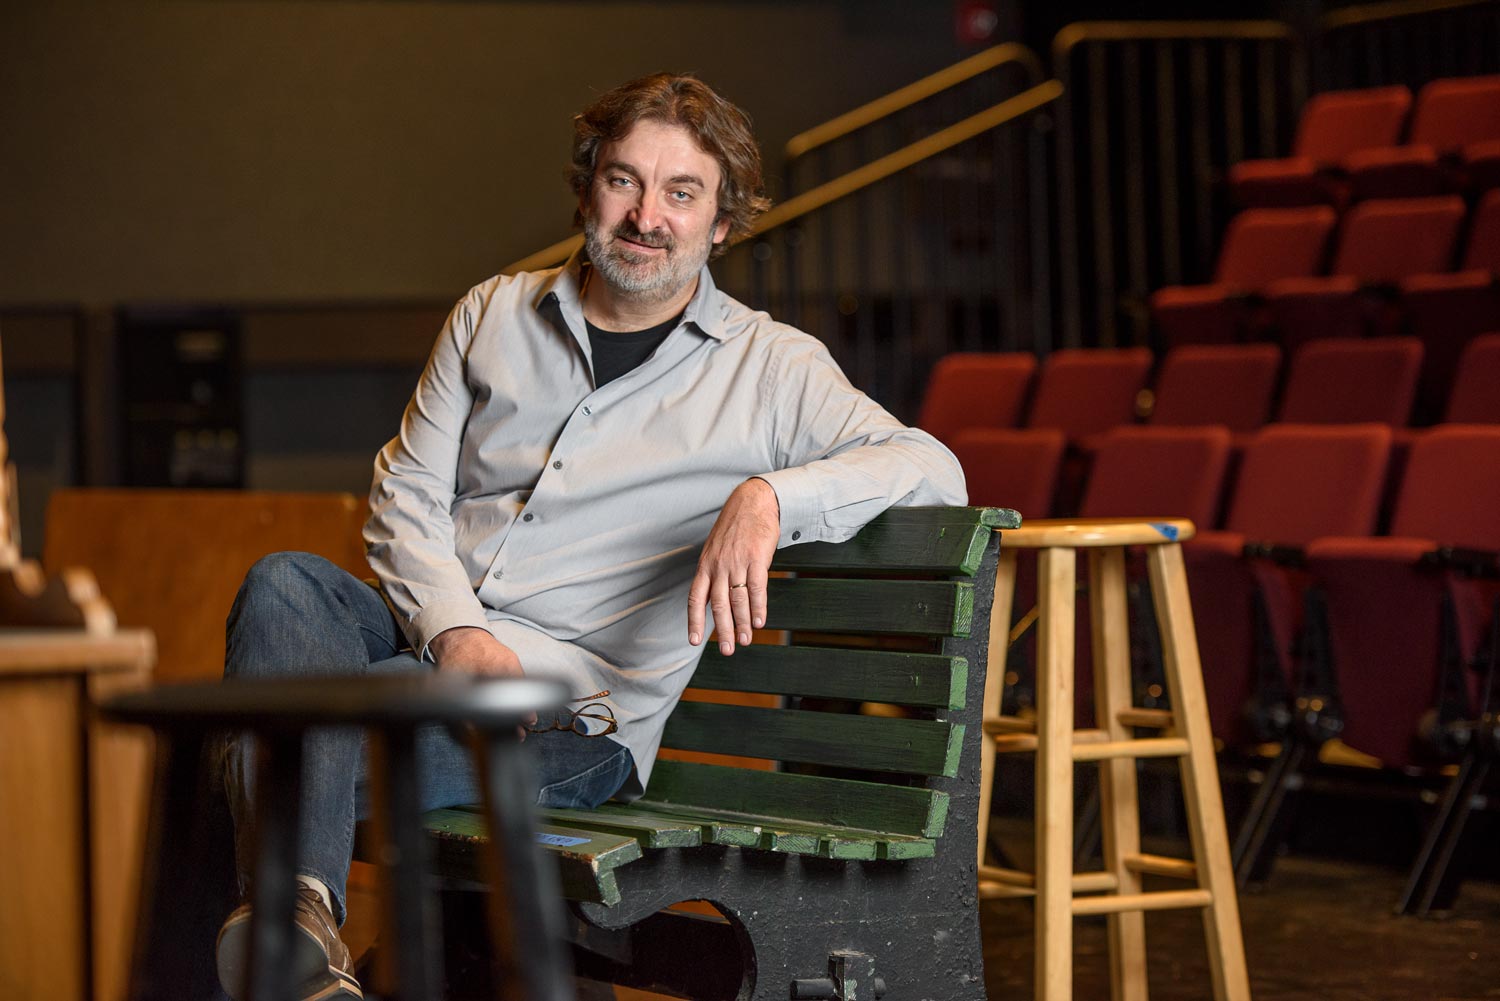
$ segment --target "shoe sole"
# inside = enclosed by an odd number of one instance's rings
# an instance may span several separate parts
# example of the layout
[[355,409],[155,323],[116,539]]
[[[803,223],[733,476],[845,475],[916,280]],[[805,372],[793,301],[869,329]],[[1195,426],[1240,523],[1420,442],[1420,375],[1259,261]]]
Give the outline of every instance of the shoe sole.
[[[326,953],[312,936],[299,927],[293,938],[289,967],[296,997],[303,1001],[362,1001],[364,996],[356,980],[352,976],[329,965]],[[221,929],[216,948],[216,967],[221,986],[230,997],[236,1001],[246,996],[246,978],[248,962],[250,920],[247,912],[243,917],[235,916]]]

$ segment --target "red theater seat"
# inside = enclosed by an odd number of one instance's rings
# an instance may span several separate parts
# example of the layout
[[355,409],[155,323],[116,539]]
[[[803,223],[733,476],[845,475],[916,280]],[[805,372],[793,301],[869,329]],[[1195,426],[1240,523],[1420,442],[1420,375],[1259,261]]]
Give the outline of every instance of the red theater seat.
[[1347,212],[1329,276],[1272,281],[1265,291],[1268,313],[1282,346],[1290,351],[1307,340],[1320,337],[1358,337],[1376,331],[1386,319],[1386,297],[1375,292],[1413,275],[1448,270],[1452,265],[1458,232],[1465,215],[1464,202],[1457,196],[1379,200],[1360,203]]
[[1278,419],[1283,422],[1324,424],[1377,422],[1403,428],[1409,421],[1423,354],[1421,342],[1412,337],[1388,337],[1368,340],[1323,339],[1304,342],[1292,359]]
[[1291,158],[1243,161],[1230,167],[1229,180],[1234,196],[1240,205],[1259,207],[1300,205],[1340,200],[1340,185],[1325,172],[1358,150],[1394,145],[1399,139],[1413,98],[1405,86],[1387,87],[1323,93],[1310,99],[1302,112]]
[[[1300,582],[1295,572],[1268,558],[1246,558],[1247,544],[1301,547],[1324,535],[1367,535],[1374,531],[1391,439],[1391,429],[1377,424],[1326,426],[1280,424],[1265,427],[1251,438],[1239,471],[1224,531],[1201,531],[1184,549],[1214,733],[1231,746],[1243,746],[1275,736],[1269,729],[1253,726],[1246,707],[1272,711],[1282,704],[1292,685],[1292,646],[1301,617]],[[1257,601],[1264,612],[1268,645],[1257,638]]]
[[[1446,420],[1456,423],[1500,424],[1500,332],[1480,336],[1471,341],[1462,356],[1448,401]],[[1494,497],[1495,506],[1500,509],[1500,497]],[[1500,510],[1496,510],[1495,518],[1500,522]]]
[[1235,345],[1186,345],[1168,351],[1156,380],[1150,423],[1154,425],[1223,425],[1233,432],[1249,433],[1263,426],[1269,417],[1281,363],[1281,350],[1272,343]]
[[954,434],[950,447],[964,469],[970,504],[1013,508],[1025,518],[1046,518],[1049,513],[1065,446],[1065,434],[1055,429],[1019,429],[969,428]]
[[1317,275],[1323,270],[1329,241],[1338,217],[1327,205],[1301,208],[1243,210],[1228,225],[1218,259],[1213,283],[1199,286],[1168,286],[1153,293],[1149,305],[1163,344],[1168,347],[1189,344],[1221,344],[1248,339],[1252,313],[1247,297],[1276,279]]
[[959,431],[969,427],[1012,428],[1017,426],[1037,365],[1035,356],[1028,352],[1007,353],[954,353],[939,359],[929,378],[916,425],[948,444]]
[[1152,362],[1151,352],[1145,348],[1117,349],[1065,349],[1052,352],[1043,364],[1035,397],[1026,423],[1028,427],[1054,428],[1064,431],[1072,445],[1117,426],[1134,422],[1137,395],[1144,387]]
[[1407,197],[1434,194],[1457,189],[1466,183],[1466,178],[1444,168],[1445,157],[1461,163],[1466,149],[1483,161],[1485,149],[1473,150],[1475,145],[1500,140],[1500,75],[1436,80],[1425,85],[1418,95],[1407,144],[1351,152],[1343,161],[1357,198]]

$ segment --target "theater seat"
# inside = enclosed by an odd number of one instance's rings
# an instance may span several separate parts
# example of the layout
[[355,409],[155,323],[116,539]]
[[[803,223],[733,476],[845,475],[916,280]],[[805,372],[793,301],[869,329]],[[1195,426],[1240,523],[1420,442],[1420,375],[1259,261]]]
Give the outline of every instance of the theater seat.
[[1153,425],[1223,425],[1233,432],[1247,433],[1262,427],[1269,417],[1281,363],[1281,350],[1272,343],[1235,345],[1187,345],[1168,351],[1156,379],[1149,422]]
[[1270,283],[1265,290],[1267,311],[1277,339],[1290,352],[1308,340],[1320,337],[1359,337],[1394,325],[1394,284],[1412,275],[1449,270],[1452,264],[1459,228],[1465,216],[1464,202],[1456,196],[1379,200],[1360,203],[1347,212],[1329,276],[1285,279]]
[[1275,279],[1321,274],[1337,216],[1327,205],[1299,208],[1246,210],[1233,217],[1226,231],[1211,284],[1195,286],[1168,286],[1151,294],[1150,310],[1162,344],[1168,348],[1189,344],[1225,344],[1250,338],[1253,316],[1251,297]]
[[1343,188],[1339,178],[1328,171],[1356,150],[1394,145],[1398,141],[1413,99],[1410,91],[1404,85],[1318,94],[1309,100],[1301,116],[1291,158],[1250,160],[1233,165],[1229,172],[1230,187],[1237,203],[1247,207],[1307,205],[1325,201],[1337,204],[1343,200]]
[[946,355],[938,361],[929,378],[916,425],[948,444],[958,432],[968,427],[1013,428],[1018,424],[1037,365],[1035,356],[1028,352],[992,353],[965,352]]
[[[1300,621],[1302,580],[1295,570],[1266,557],[1246,557],[1249,543],[1301,547],[1324,535],[1368,535],[1374,531],[1391,439],[1390,428],[1376,424],[1326,426],[1273,424],[1252,435],[1241,464],[1223,531],[1201,531],[1184,548],[1214,733],[1229,745],[1241,747],[1277,736],[1271,727],[1253,725],[1251,713],[1281,710],[1292,685],[1293,644]],[[1257,636],[1257,601],[1265,613],[1264,639]]]
[[1341,339],[1317,339],[1302,344],[1292,359],[1278,417],[1282,422],[1305,423],[1380,423],[1404,428],[1410,416],[1423,356],[1422,342],[1413,337],[1387,337],[1367,340]]
[[[1457,423],[1500,424],[1500,332],[1480,336],[1471,341],[1462,356],[1448,401],[1446,421]],[[1500,497],[1492,498],[1500,506]],[[1500,510],[1495,516],[1500,520]]]
[[[1500,75],[1435,80],[1424,86],[1418,94],[1407,143],[1352,152],[1342,160],[1356,198],[1383,198],[1423,196],[1462,189],[1468,182],[1459,170],[1465,148],[1500,139]],[[1483,158],[1484,152],[1471,150],[1470,155]]]
[[1023,518],[1046,518],[1049,513],[1066,442],[1065,435],[1057,429],[968,428],[955,434],[949,444],[964,470],[970,503],[974,505],[1008,507],[1020,512]]

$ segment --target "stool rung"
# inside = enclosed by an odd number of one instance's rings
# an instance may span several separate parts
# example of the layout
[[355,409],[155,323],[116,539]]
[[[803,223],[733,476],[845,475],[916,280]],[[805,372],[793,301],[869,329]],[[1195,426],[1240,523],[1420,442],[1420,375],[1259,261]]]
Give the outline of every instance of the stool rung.
[[[993,737],[996,753],[1011,753],[1035,751],[1039,745],[1039,736],[1032,734],[1001,734]],[[1073,731],[1073,742],[1075,746],[1090,744],[1102,745],[1108,741],[1109,735],[1107,731],[1100,729],[1082,729]]]
[[[1034,896],[1035,875],[1026,871],[990,866],[979,866],[979,877],[981,884],[987,883],[1003,887],[1007,890],[1024,891],[1019,893],[1004,892],[995,895],[1014,896]],[[1073,893],[1101,892],[1114,891],[1118,886],[1118,880],[1113,873],[1102,871],[1073,873],[1071,889]]]
[[1072,912],[1076,916],[1142,911],[1206,907],[1213,902],[1213,895],[1207,890],[1189,890],[1153,892],[1138,894],[1075,898],[1072,903]]
[[1197,866],[1192,860],[1143,853],[1126,856],[1123,860],[1125,867],[1135,873],[1156,875],[1187,880],[1197,880]]
[[1175,722],[1172,710],[1132,707],[1121,711],[1116,714],[1116,719],[1125,726],[1164,730],[1171,729]]
[[1182,738],[1146,738],[1100,743],[1084,744],[1073,748],[1074,761],[1095,761],[1120,758],[1184,757],[1189,751],[1188,742]]
[[1035,734],[1037,729],[1036,720],[1017,716],[999,716],[983,720],[983,730],[987,735],[1002,734]]

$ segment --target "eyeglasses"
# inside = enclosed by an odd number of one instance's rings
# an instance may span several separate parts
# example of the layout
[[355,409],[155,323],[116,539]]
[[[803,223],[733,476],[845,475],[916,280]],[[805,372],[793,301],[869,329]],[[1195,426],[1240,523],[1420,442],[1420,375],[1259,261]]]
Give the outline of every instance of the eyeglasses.
[[[608,705],[599,701],[611,695],[608,689],[591,695],[568,700],[569,704],[584,703],[576,709],[564,707],[557,710],[549,724],[544,724],[541,720],[524,728],[530,733],[541,733],[557,730],[570,730],[581,737],[597,737],[609,735],[618,731],[618,723]],[[602,722],[603,728],[596,728]]]

